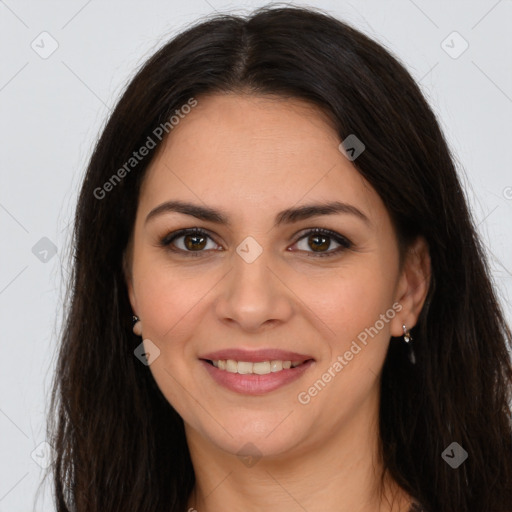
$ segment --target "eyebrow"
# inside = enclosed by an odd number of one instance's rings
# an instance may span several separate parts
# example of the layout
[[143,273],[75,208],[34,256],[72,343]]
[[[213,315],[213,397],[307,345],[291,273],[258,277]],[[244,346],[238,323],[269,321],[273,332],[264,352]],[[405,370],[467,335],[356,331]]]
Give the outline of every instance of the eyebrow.
[[[372,226],[370,220],[363,212],[353,205],[337,201],[323,203],[311,204],[286,209],[278,213],[275,218],[275,227],[285,224],[290,224],[313,217],[322,215],[341,214],[349,214],[355,216],[366,223],[368,226]],[[208,207],[182,201],[174,200],[165,202],[151,210],[145,219],[145,223],[152,219],[165,213],[174,212],[192,216],[201,220],[229,226],[231,225],[228,217],[225,212]]]

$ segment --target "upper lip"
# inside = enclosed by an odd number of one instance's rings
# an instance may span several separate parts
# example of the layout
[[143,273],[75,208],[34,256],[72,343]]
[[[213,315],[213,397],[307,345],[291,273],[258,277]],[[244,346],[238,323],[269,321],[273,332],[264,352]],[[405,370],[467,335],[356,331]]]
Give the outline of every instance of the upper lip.
[[218,360],[227,360],[229,359],[237,361],[254,362],[259,362],[276,360],[287,361],[299,361],[303,362],[313,358],[312,356],[278,349],[263,349],[255,350],[233,349],[223,349],[200,356],[200,359],[215,361]]

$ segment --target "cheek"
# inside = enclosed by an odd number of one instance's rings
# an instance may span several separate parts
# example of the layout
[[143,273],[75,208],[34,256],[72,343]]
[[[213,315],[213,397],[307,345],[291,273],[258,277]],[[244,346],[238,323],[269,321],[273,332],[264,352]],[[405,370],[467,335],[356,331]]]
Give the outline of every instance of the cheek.
[[184,388],[193,390],[193,377],[190,373],[190,362],[195,356],[191,341],[198,331],[201,320],[205,315],[205,301],[208,291],[215,285],[211,275],[196,272],[194,277],[182,271],[176,266],[172,267],[149,259],[145,261],[141,259],[135,283],[138,303],[143,329],[143,338],[148,339],[157,345],[160,351],[159,355],[149,367],[154,379],[167,400],[182,416],[187,417],[187,410],[192,406],[187,395],[182,392]]
[[324,324],[329,328],[329,335],[319,339],[325,350],[326,357],[321,361],[315,373],[301,389],[302,393],[297,398],[300,404],[309,403],[304,410],[313,417],[320,418],[324,426],[346,420],[355,414],[356,409],[375,391],[378,384],[379,376],[388,348],[390,336],[390,321],[397,314],[393,306],[392,288],[388,276],[371,271],[369,265],[329,280],[329,288],[324,288],[324,293],[320,295],[317,288],[314,302],[307,305],[319,315],[315,325]]
[[196,316],[201,312],[202,302],[207,296],[208,291],[213,287],[216,281],[211,273],[200,271],[192,271],[163,263],[159,260],[142,257],[137,268],[135,286],[139,311],[143,326],[143,335],[161,342],[171,340],[178,341],[187,336],[187,325],[189,328],[192,321],[197,322]]
[[[328,343],[333,356],[353,340],[370,328],[391,308],[393,300],[393,278],[390,273],[383,272],[377,263],[371,258],[361,259],[360,264],[346,267],[337,271],[333,270],[321,276],[317,275],[314,280],[298,276],[292,288],[305,304],[304,313],[310,315],[311,320]],[[389,325],[387,321],[383,327],[380,321],[377,326],[384,337],[389,333]]]

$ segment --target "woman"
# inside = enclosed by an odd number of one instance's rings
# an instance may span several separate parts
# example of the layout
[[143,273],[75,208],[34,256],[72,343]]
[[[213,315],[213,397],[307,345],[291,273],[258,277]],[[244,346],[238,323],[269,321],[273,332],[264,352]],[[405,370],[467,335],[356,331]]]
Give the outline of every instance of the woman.
[[53,395],[49,431],[57,456],[54,471],[57,511],[191,511],[246,510],[490,512],[512,510],[512,461],[510,332],[502,315],[451,156],[434,115],[404,67],[383,48],[359,32],[321,12],[299,8],[263,8],[247,18],[219,15],[183,32],[151,57],[129,84],[98,141],[82,187],[75,219],[74,270]]

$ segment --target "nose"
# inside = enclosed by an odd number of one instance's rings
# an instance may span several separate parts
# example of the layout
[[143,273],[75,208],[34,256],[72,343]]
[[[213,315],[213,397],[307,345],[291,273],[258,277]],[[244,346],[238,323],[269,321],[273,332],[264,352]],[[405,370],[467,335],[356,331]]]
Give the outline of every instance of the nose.
[[294,311],[293,302],[293,293],[279,273],[277,265],[272,262],[265,249],[258,258],[250,263],[246,261],[237,253],[233,253],[232,267],[220,284],[220,292],[215,305],[217,318],[223,322],[236,325],[242,330],[248,332],[257,332],[273,324],[277,325],[288,321],[292,316]]

